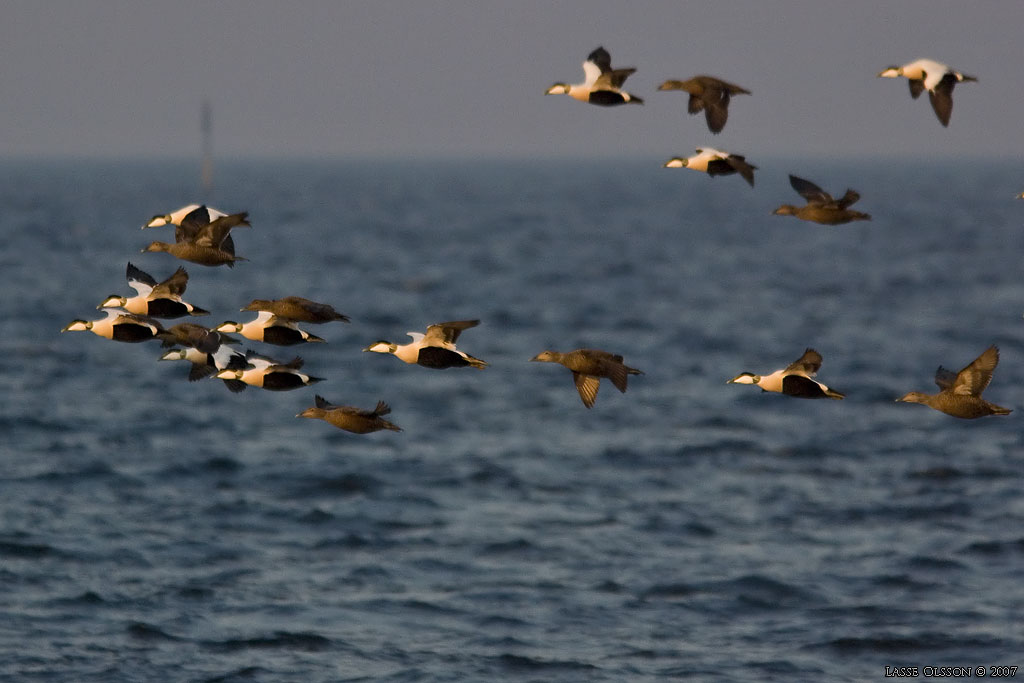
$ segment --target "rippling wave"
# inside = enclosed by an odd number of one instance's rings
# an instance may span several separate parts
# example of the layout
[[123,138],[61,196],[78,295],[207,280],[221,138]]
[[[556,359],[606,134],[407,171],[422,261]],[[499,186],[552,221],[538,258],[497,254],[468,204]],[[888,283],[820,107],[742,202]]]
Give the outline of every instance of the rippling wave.
[[[884,677],[884,666],[1013,664],[1023,650],[1020,563],[1024,553],[1020,415],[965,422],[893,400],[908,390],[930,390],[936,366],[961,367],[995,342],[1003,357],[985,396],[1016,409],[1024,376],[1024,285],[1019,278],[1024,202],[1017,202],[1021,164],[853,163],[765,159],[754,190],[732,179],[663,171],[657,164],[479,163],[253,163],[225,165],[215,207],[248,211],[254,228],[236,236],[237,251],[251,260],[231,270],[189,265],[188,300],[214,312],[205,324],[240,318],[248,300],[296,294],[330,303],[353,319],[317,328],[328,343],[298,349],[310,373],[327,378],[313,390],[230,393],[216,381],[188,382],[180,363],[159,363],[155,344],[115,344],[86,333],[58,333],[72,318],[92,316],[105,295],[124,291],[127,261],[163,278],[178,265],[168,255],[138,253],[152,237],[138,228],[147,217],[196,200],[191,165],[60,163],[0,167],[0,226],[5,236],[0,430],[6,435],[0,485],[1,679],[52,681],[439,681],[870,680]],[[458,342],[490,368],[434,372],[360,350],[376,339],[402,340],[406,331],[461,317],[483,320]],[[622,395],[605,383],[592,411],[581,405],[568,371],[527,361],[544,348],[606,347],[643,371]],[[791,199],[790,171],[831,187],[856,186],[873,222],[831,228],[773,216],[775,206]],[[725,382],[738,373],[784,367],[810,345],[824,354],[821,380],[846,392],[845,401],[800,401]],[[316,393],[335,403],[368,406],[385,399],[402,431],[357,436],[296,416]],[[296,355],[252,342],[261,353]]]

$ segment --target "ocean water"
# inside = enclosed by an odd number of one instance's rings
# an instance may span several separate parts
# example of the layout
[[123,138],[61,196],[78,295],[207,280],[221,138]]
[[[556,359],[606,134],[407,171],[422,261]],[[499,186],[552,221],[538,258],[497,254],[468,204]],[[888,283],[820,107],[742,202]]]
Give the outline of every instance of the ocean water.
[[[250,213],[253,229],[235,231],[237,252],[251,260],[232,269],[191,265],[186,300],[213,312],[203,323],[250,319],[238,309],[250,300],[296,294],[333,304],[353,321],[309,328],[329,343],[285,348],[245,345],[285,360],[300,354],[323,383],[291,392],[229,392],[216,380],[188,383],[186,363],[157,362],[158,344],[115,344],[88,333],[58,333],[73,318],[101,317],[94,308],[109,293],[130,293],[123,276],[129,261],[161,280],[180,264],[167,254],[139,253],[151,239],[169,239],[170,229],[138,230],[149,217],[197,200],[197,164],[68,161],[0,164],[0,261],[5,279],[0,352],[0,679],[14,681],[435,681],[876,680],[890,667],[1024,665],[1024,319],[1024,200],[1024,166],[1020,162],[775,160],[759,160],[757,184],[660,167],[660,160],[602,162],[237,162],[219,165],[211,206]],[[936,366],[960,369],[993,343],[1002,357],[985,398],[1015,410],[1009,417],[962,421],[894,399],[910,390],[932,391]],[[378,338],[397,341],[433,322],[481,318],[458,344],[491,367],[433,371],[360,350]],[[622,395],[605,381],[593,410],[585,410],[564,367],[526,361],[541,350],[603,347],[643,371]],[[820,380],[848,395],[844,401],[801,401],[725,382],[742,371],[770,372],[798,358],[807,346],[824,354]],[[836,195],[853,186],[872,221],[830,228],[770,214],[780,203],[798,203],[785,174],[808,177]],[[296,416],[314,397],[368,407],[385,399],[403,431],[357,436]]]

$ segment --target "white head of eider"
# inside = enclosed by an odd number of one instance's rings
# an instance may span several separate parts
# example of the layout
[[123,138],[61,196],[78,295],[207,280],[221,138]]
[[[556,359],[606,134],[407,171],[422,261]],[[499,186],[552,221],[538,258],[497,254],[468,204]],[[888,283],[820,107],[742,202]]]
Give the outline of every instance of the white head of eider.
[[711,176],[720,175],[728,175],[738,173],[753,187],[754,183],[754,171],[757,167],[747,162],[744,156],[733,154],[712,148],[696,148],[695,154],[689,157],[674,157],[664,164],[664,168],[687,168],[698,171],[704,172]]
[[371,352],[391,354],[408,364],[417,364],[428,368],[439,369],[470,366],[479,369],[485,368],[488,364],[484,361],[474,357],[456,348],[455,342],[462,331],[478,325],[480,320],[466,320],[440,323],[428,326],[426,333],[408,332],[413,341],[404,345],[382,340],[365,347],[363,352]]
[[931,104],[942,126],[948,126],[952,110],[952,93],[956,82],[977,81],[976,77],[961,73],[942,63],[928,59],[919,59],[901,66],[890,66],[878,73],[878,77],[892,78],[903,77],[908,79],[910,93],[913,99],[917,99],[923,91],[927,90]]
[[[142,229],[171,225],[180,226],[183,219],[197,209],[202,207],[198,204],[189,204],[174,211],[167,214],[153,216],[147,223],[142,226]],[[208,217],[205,223],[209,223],[216,219],[228,215],[217,209],[210,207],[205,207]]]
[[812,378],[820,368],[822,363],[822,357],[815,349],[808,348],[800,358],[783,369],[764,375],[748,372],[741,373],[726,383],[755,385],[767,392],[774,392],[800,398],[821,398],[840,399],[845,398],[843,394],[828,387]]
[[612,106],[630,103],[635,104],[644,104],[642,99],[621,89],[628,76],[635,72],[635,68],[612,69],[610,54],[602,47],[597,47],[583,63],[584,81],[577,84],[555,83],[546,90],[545,95],[564,94],[580,101],[601,106]]

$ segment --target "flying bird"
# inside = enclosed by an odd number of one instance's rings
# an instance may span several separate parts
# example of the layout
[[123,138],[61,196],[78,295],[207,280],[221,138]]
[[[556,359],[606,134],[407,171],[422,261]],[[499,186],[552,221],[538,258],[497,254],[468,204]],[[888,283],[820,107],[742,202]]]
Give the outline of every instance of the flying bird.
[[927,89],[932,107],[941,124],[945,127],[949,125],[953,104],[952,95],[955,84],[961,82],[978,81],[976,77],[963,74],[942,63],[928,59],[919,59],[901,66],[890,66],[878,73],[878,77],[895,78],[903,76],[908,79],[911,98],[916,99]]
[[[175,226],[175,242],[188,241],[194,240],[201,228],[220,218],[230,216],[239,221],[239,225],[249,226],[246,212],[235,214],[228,214],[215,208],[197,204],[189,204],[170,213],[161,215],[156,215],[143,225],[142,229],[171,225]],[[234,255],[234,243],[229,233],[224,239],[221,246],[225,252]]]
[[934,381],[941,390],[936,394],[932,395],[919,392],[909,392],[896,401],[923,404],[951,416],[964,419],[973,419],[991,415],[1006,415],[1013,411],[984,400],[981,395],[990,382],[999,358],[998,348],[993,345],[984,351],[973,361],[955,374],[939,365]]
[[749,90],[715,77],[704,75],[698,75],[684,81],[676,80],[666,80],[659,86],[658,91],[683,91],[689,94],[688,103],[688,113],[692,115],[704,111],[708,128],[714,134],[718,134],[724,127],[727,121],[728,113],[728,106],[732,95],[743,94],[751,94]]
[[172,244],[156,240],[141,251],[146,252],[167,252],[180,259],[212,267],[224,265],[232,268],[235,262],[247,260],[234,254],[233,242],[229,251],[226,245],[230,230],[236,227],[250,227],[245,213],[220,216],[209,222],[204,222],[207,212],[203,206],[184,216],[176,232],[176,242]]
[[807,202],[805,206],[783,205],[773,211],[774,215],[795,216],[800,219],[828,225],[837,225],[859,220],[871,220],[871,215],[847,208],[858,201],[861,195],[849,188],[838,201],[811,181],[790,175],[790,184]]
[[819,399],[819,398],[844,399],[844,394],[829,388],[824,384],[811,378],[821,369],[822,357],[815,349],[807,348],[802,356],[785,368],[766,375],[743,372],[726,383],[747,384],[756,385],[764,391],[779,393],[798,398]]
[[635,72],[635,68],[612,69],[610,54],[602,47],[597,47],[583,63],[584,81],[578,84],[556,83],[548,88],[544,95],[565,94],[579,101],[601,106],[614,106],[628,103],[635,104],[644,104],[642,99],[621,89],[626,79]]
[[130,313],[113,308],[107,308],[105,317],[98,320],[89,321],[81,319],[76,319],[64,327],[60,332],[73,331],[90,331],[97,335],[110,340],[131,343],[145,342],[159,337],[165,332],[161,324],[155,319],[146,316]]
[[728,175],[738,173],[753,187],[754,183],[754,171],[757,167],[745,161],[745,157],[711,148],[696,148],[696,154],[687,158],[679,157],[674,157],[663,165],[667,168],[688,168],[706,173],[711,176],[720,175]]
[[[159,360],[184,360],[189,361],[191,365],[188,377],[189,382],[197,381],[215,374],[222,370],[229,369],[242,369],[249,366],[244,355],[232,349],[226,344],[222,344],[214,352],[204,352],[194,347],[188,347],[173,349],[166,352]],[[244,382],[234,379],[222,379],[229,390],[236,393],[244,390],[247,386]]]
[[300,357],[296,357],[287,363],[282,363],[271,358],[249,351],[245,357],[247,363],[246,367],[227,368],[219,371],[215,376],[220,379],[241,381],[248,385],[259,387],[267,390],[278,391],[292,390],[318,382],[323,379],[300,372],[304,362]]
[[470,366],[479,369],[487,368],[487,363],[456,348],[456,341],[463,330],[477,326],[480,320],[464,320],[447,322],[430,325],[425,334],[416,332],[407,332],[414,341],[403,345],[383,340],[377,341],[362,350],[366,352],[389,353],[409,364],[415,364],[434,369],[441,369]]
[[332,306],[296,296],[288,296],[277,300],[254,299],[241,310],[246,311],[258,311],[269,312],[279,319],[316,324],[320,324],[334,321],[351,322],[348,317],[336,311]]
[[645,374],[641,371],[625,365],[622,356],[591,348],[581,348],[565,353],[550,350],[546,350],[533,357],[529,361],[558,363],[569,369],[572,373],[575,386],[584,405],[589,409],[594,405],[599,388],[601,378],[608,378],[621,393],[626,392],[628,376]]
[[209,312],[186,302],[181,298],[185,291],[189,277],[185,269],[181,266],[170,276],[159,283],[151,276],[129,262],[126,271],[126,276],[129,286],[136,291],[136,296],[130,297],[110,295],[97,308],[107,308],[120,307],[132,313],[167,319],[189,315],[196,316],[209,314]]
[[281,318],[268,311],[260,311],[254,320],[244,323],[240,323],[233,321],[226,321],[215,327],[216,331],[226,333],[237,333],[248,339],[283,346],[288,346],[303,343],[324,343],[324,339],[299,328],[295,323],[287,319]]
[[358,434],[364,434],[383,430],[402,431],[400,427],[381,417],[388,414],[392,411],[386,402],[380,400],[372,411],[350,406],[333,405],[317,394],[315,400],[315,406],[307,409],[300,413],[295,417],[321,419],[340,429]]

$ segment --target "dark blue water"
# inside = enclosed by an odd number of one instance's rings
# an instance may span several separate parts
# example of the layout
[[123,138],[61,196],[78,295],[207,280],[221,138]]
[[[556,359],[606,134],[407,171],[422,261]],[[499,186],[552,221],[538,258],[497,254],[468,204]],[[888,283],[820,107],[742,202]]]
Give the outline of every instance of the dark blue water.
[[[249,211],[253,228],[235,235],[238,253],[251,259],[232,270],[191,265],[187,300],[214,312],[205,323],[249,318],[237,310],[251,299],[296,294],[331,303],[354,321],[312,328],[329,343],[288,349],[248,345],[286,359],[298,352],[325,383],[292,392],[227,392],[219,381],[186,382],[186,364],[162,362],[157,344],[121,344],[59,329],[113,293],[129,293],[123,275],[128,260],[161,279],[178,265],[170,255],[138,252],[170,229],[138,230],[149,217],[197,200],[195,164],[11,163],[0,167],[1,305],[0,679],[16,681],[432,681],[875,680],[887,666],[1024,665],[1024,429],[1024,281],[1020,276],[1024,240],[1024,167],[1020,163],[759,161],[757,187],[646,161],[602,163],[238,163],[219,166],[214,207]],[[893,399],[910,390],[931,391],[936,366],[959,369],[995,342],[1003,357],[985,397],[1016,410],[1011,416],[966,422]],[[480,317],[458,344],[492,367],[437,372],[360,350],[377,338],[397,341],[435,321]],[[644,371],[622,395],[605,383],[593,411],[583,408],[566,369],[526,361],[542,349],[607,348]],[[820,379],[848,395],[845,401],[800,401],[725,382],[738,373],[783,368],[811,345],[825,356]],[[837,194],[854,186],[873,222],[827,227],[770,215],[775,206],[798,199],[785,178],[793,171]],[[386,399],[403,431],[357,436],[296,416],[314,396],[367,407]]]

